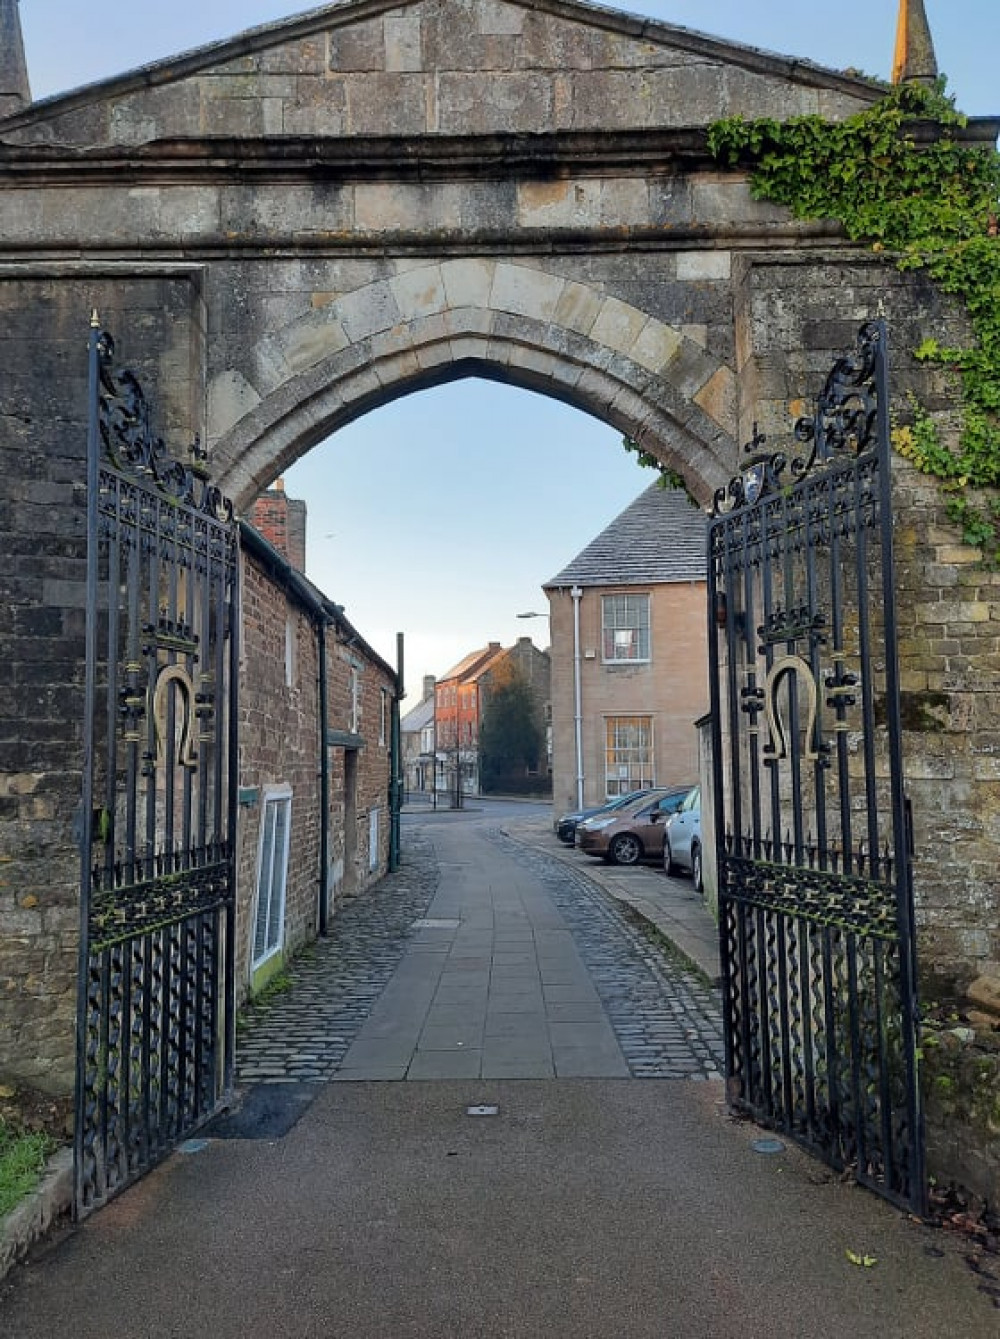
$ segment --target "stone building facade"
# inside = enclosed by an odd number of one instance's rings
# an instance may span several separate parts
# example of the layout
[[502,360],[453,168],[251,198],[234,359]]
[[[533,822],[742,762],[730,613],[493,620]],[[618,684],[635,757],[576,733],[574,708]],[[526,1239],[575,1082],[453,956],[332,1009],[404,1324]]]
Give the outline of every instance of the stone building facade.
[[400,724],[403,776],[406,791],[409,796],[419,795],[425,797],[432,795],[435,787],[436,759],[434,675],[423,678],[421,701],[403,716]]
[[706,531],[704,516],[680,490],[666,490],[653,483],[544,587],[550,607],[552,673],[553,799],[558,812],[595,804],[645,786],[694,784],[698,779],[698,744],[694,722],[708,706],[705,561]]

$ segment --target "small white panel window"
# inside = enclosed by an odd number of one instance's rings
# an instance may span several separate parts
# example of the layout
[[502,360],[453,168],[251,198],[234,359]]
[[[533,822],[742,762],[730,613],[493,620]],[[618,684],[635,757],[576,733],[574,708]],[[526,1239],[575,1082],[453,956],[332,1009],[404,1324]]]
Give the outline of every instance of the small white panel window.
[[378,868],[379,858],[379,809],[376,807],[371,810],[369,816],[369,870],[374,871]]
[[258,868],[252,968],[256,969],[282,948],[286,891],[290,820],[291,791],[286,789],[264,793]]

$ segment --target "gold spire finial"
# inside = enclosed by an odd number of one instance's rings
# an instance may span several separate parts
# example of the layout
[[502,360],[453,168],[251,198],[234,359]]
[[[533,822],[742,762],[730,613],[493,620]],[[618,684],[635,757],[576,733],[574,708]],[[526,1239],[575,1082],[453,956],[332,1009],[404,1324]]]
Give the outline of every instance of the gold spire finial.
[[930,85],[937,81],[938,69],[933,42],[923,0],[900,0],[899,14],[892,77],[892,83],[913,82]]

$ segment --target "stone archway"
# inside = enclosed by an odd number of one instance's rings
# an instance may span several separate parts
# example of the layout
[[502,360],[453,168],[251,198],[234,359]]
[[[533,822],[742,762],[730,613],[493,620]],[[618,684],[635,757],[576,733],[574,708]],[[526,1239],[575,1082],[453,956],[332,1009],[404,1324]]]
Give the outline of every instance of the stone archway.
[[[51,1058],[35,1076],[62,1085],[72,1069],[72,1010],[58,1003],[75,968],[79,859],[74,837],[82,747],[66,722],[78,719],[84,580],[81,560],[85,325],[95,305],[147,382],[161,388],[162,430],[175,447],[204,435],[225,483],[243,503],[331,428],[412,388],[474,372],[545,391],[611,422],[684,475],[702,501],[734,470],[755,423],[775,441],[787,435],[793,401],[811,389],[863,320],[883,306],[899,353],[893,385],[947,407],[941,386],[906,355],[932,328],[943,344],[962,341],[962,318],[921,280],[848,243],[835,225],[805,225],[751,197],[745,174],[720,170],[707,149],[707,128],[720,117],[819,114],[841,120],[880,97],[878,84],[572,0],[349,0],[34,106],[8,94],[0,121],[0,301],[5,375],[0,390],[1,501],[8,545],[4,639],[9,732],[0,766],[5,881],[18,893],[0,908],[0,931],[18,946],[0,990],[0,1064],[30,1065],[40,1038]],[[925,958],[940,978],[962,981],[1000,961],[995,873],[997,672],[990,630],[995,579],[986,575],[966,599],[966,555],[927,482],[901,470],[898,510],[901,591],[914,622],[902,656]]]
[[217,479],[241,506],[320,437],[395,396],[440,381],[473,374],[504,380],[561,398],[611,424],[690,479],[691,491],[705,503],[726,476],[736,453],[736,378],[731,368],[672,326],[597,288],[524,264],[477,258],[403,267],[393,278],[370,283],[260,338],[245,358],[256,384],[232,367],[218,373],[209,388],[209,433]]

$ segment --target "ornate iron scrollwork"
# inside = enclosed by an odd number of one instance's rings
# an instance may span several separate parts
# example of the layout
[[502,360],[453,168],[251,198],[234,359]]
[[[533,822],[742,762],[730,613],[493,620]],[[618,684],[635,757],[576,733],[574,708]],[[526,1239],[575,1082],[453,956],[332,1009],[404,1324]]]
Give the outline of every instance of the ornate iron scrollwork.
[[753,426],[753,438],[743,449],[752,456],[746,468],[715,492],[711,515],[718,516],[753,504],[806,477],[817,465],[822,466],[848,451],[857,456],[875,444],[877,411],[876,366],[885,328],[880,320],[866,322],[857,333],[855,348],[836,360],[816,401],[814,413],[797,419],[792,433],[796,442],[811,445],[808,456],[762,451],[768,439]]
[[197,435],[188,449],[189,461],[185,464],[171,454],[163,438],[153,431],[149,403],[139,379],[132,369],[115,367],[115,342],[111,333],[101,330],[96,343],[99,375],[99,432],[108,460],[118,470],[152,483],[164,496],[224,523],[231,523],[235,517],[232,503],[207,478],[207,455]]

